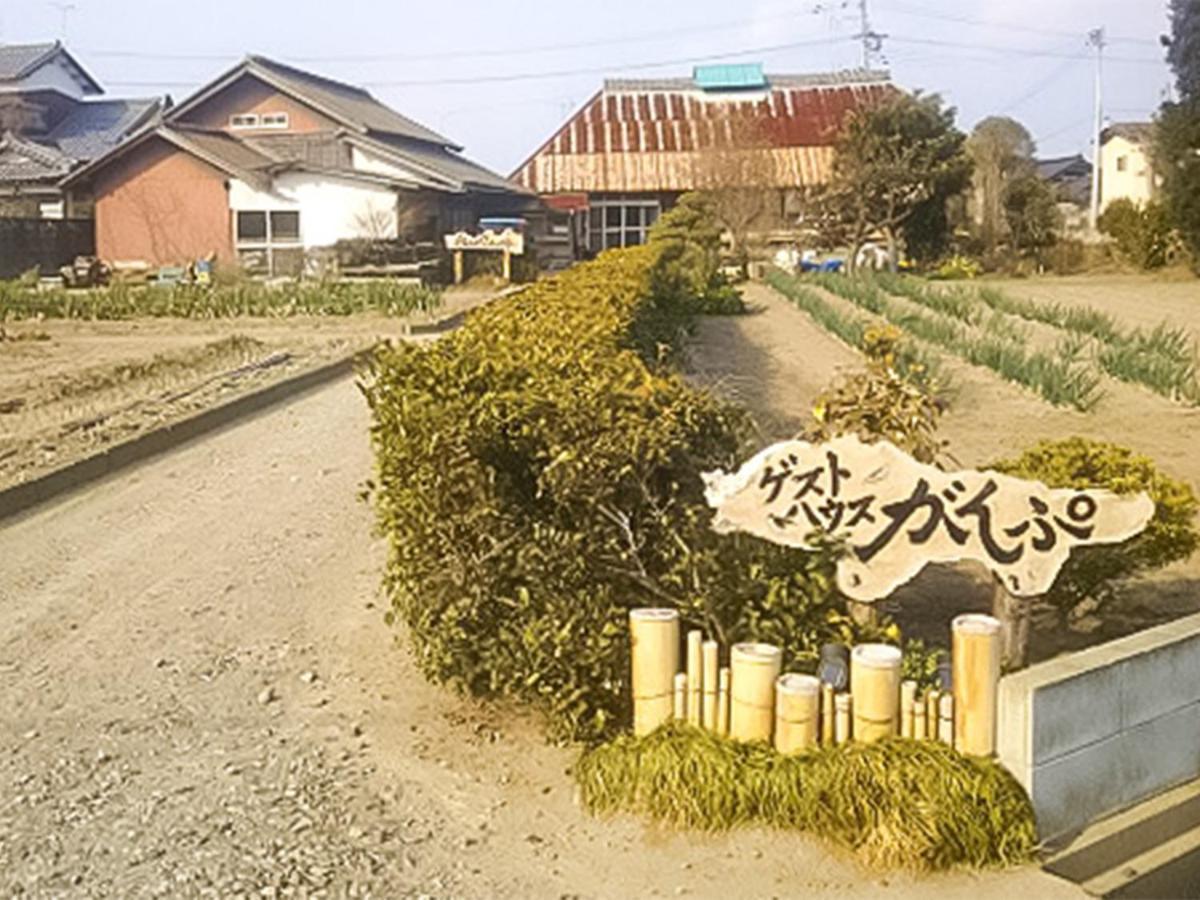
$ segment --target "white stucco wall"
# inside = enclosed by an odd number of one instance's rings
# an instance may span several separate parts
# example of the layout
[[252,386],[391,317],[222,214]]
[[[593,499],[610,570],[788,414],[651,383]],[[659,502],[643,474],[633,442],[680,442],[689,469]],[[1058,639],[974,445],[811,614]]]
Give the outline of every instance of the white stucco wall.
[[397,231],[396,215],[397,197],[395,189],[322,174],[294,172],[280,174],[275,180],[272,192],[260,191],[239,180],[231,180],[229,194],[231,211],[295,210],[300,212],[301,241],[306,248],[328,246],[342,239],[362,237],[395,238]]
[[[1119,198],[1127,198],[1139,206],[1152,199],[1155,191],[1155,180],[1147,149],[1119,135],[1113,137],[1101,146],[1101,210]],[[1120,159],[1125,159],[1124,171],[1118,170]]]
[[393,163],[382,159],[357,147],[351,147],[351,163],[353,168],[363,171],[409,181],[415,186],[418,182],[413,173]]

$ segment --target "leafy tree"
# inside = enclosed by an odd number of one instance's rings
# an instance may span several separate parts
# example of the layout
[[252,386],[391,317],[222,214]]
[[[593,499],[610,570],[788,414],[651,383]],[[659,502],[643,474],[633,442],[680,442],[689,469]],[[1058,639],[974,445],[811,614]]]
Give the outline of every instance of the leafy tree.
[[[1010,225],[1007,210],[1008,191],[1014,180],[1032,175],[1035,144],[1027,129],[1016,120],[1006,117],[989,117],[978,123],[965,145],[974,165],[972,184],[973,197],[980,238],[986,251],[993,252]],[[1024,186],[1019,193],[1027,194],[1030,187]]]
[[1035,174],[1027,174],[1010,181],[1005,188],[1003,196],[1003,211],[1014,249],[1023,255],[1031,256],[1041,265],[1044,251],[1055,244],[1061,221],[1053,190],[1049,184]]
[[831,181],[820,197],[823,219],[851,245],[851,265],[864,242],[877,232],[886,240],[893,269],[898,261],[898,245],[906,236],[915,216],[925,205],[944,204],[948,198],[962,190],[970,177],[971,163],[964,151],[965,136],[954,126],[954,109],[944,107],[939,96],[897,94],[877,104],[850,114],[835,145],[835,159]]
[[1172,32],[1168,42],[1167,58],[1175,72],[1180,101],[1162,105],[1157,128],[1155,154],[1156,168],[1163,180],[1162,191],[1168,215],[1191,252],[1194,266],[1200,273],[1200,0],[1171,0]]
[[1166,264],[1171,240],[1171,224],[1167,212],[1161,204],[1152,202],[1140,207],[1127,198],[1120,198],[1109,205],[1098,221],[1098,227],[1101,232],[1114,238],[1119,252],[1128,261],[1143,269],[1156,269]]

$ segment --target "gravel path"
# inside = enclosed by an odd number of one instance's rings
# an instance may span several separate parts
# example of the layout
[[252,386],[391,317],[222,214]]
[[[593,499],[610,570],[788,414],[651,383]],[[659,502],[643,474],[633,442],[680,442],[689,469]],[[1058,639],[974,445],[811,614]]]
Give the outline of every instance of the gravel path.
[[870,876],[840,854],[793,835],[744,832],[722,838],[664,834],[632,820],[594,821],[577,810],[568,773],[574,752],[545,746],[535,723],[502,708],[478,706],[423,682],[382,623],[378,587],[381,547],[371,536],[371,511],[355,497],[370,468],[366,410],[349,379],[172,453],[0,528],[0,897],[649,897],[926,896],[1077,896],[1073,889],[1034,870],[923,880]]

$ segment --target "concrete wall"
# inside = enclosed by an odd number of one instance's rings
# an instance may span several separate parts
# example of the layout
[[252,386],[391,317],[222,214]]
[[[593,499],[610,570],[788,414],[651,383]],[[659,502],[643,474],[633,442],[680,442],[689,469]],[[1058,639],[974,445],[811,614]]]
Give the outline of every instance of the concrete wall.
[[1067,837],[1096,819],[1132,805],[1184,781],[1200,777],[1200,614],[1074,654],[1053,660],[1002,678],[999,693],[999,758],[1030,793],[1043,840]]
[[233,258],[232,231],[224,173],[160,140],[155,138],[103,169],[95,183],[96,242],[98,255],[107,260],[143,260],[153,265],[179,264],[214,253],[226,261]]
[[[1101,210],[1117,199],[1126,198],[1140,206],[1153,199],[1155,192],[1155,179],[1147,147],[1130,141],[1124,137],[1116,135],[1103,144],[1101,154]],[[1119,168],[1120,160],[1124,160],[1124,169]]]
[[288,172],[275,177],[272,192],[259,191],[237,179],[230,183],[229,202],[231,210],[298,210],[300,214],[301,241],[306,248],[330,246],[341,239],[358,238],[394,238],[396,234],[397,193],[394,189],[324,174]]

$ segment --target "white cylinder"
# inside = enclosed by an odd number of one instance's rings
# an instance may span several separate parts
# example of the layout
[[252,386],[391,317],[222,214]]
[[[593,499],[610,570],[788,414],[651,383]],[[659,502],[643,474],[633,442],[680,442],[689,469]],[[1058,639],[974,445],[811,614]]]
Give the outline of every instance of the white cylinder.
[[928,736],[926,712],[926,704],[924,698],[918,697],[914,703],[913,714],[913,738],[917,740],[925,740]]
[[1001,624],[999,620],[987,615],[968,614],[956,617],[952,623],[952,656],[954,711],[954,746],[962,753],[984,756],[994,754],[996,746],[997,697],[1002,653]]
[[686,673],[677,673],[674,679],[673,708],[673,718],[678,721],[686,721],[688,681]]
[[716,730],[719,735],[729,736],[730,700],[731,673],[729,667],[720,667],[718,681],[718,704]]
[[821,689],[820,681],[815,676],[790,673],[779,677],[776,682],[775,749],[781,753],[792,753],[817,744]]
[[719,654],[719,646],[717,642],[712,640],[703,642],[702,649],[702,726],[712,731],[717,731],[717,716],[719,685],[718,680]]
[[886,644],[859,644],[851,651],[851,693],[853,697],[853,737],[857,741],[872,742],[897,733],[899,701],[899,688],[902,657],[899,648]]
[[940,695],[939,700],[939,714],[938,739],[942,742],[954,746],[954,695],[948,692]]
[[900,737],[914,738],[914,714],[916,701],[917,683],[911,680],[901,682],[900,691]]
[[661,608],[643,608],[630,610],[631,658],[631,682],[635,735],[648,734],[671,717],[673,706],[673,679],[679,668],[679,616],[676,610]]
[[835,741],[835,712],[834,689],[831,684],[822,684],[821,720],[821,744],[832,745]]
[[847,693],[840,693],[835,695],[834,740],[836,744],[842,744],[850,740],[852,736],[852,696]]
[[774,718],[774,698],[775,682],[781,672],[782,652],[778,646],[760,643],[742,643],[734,645],[731,654],[731,693],[730,734],[735,740],[771,742]]

